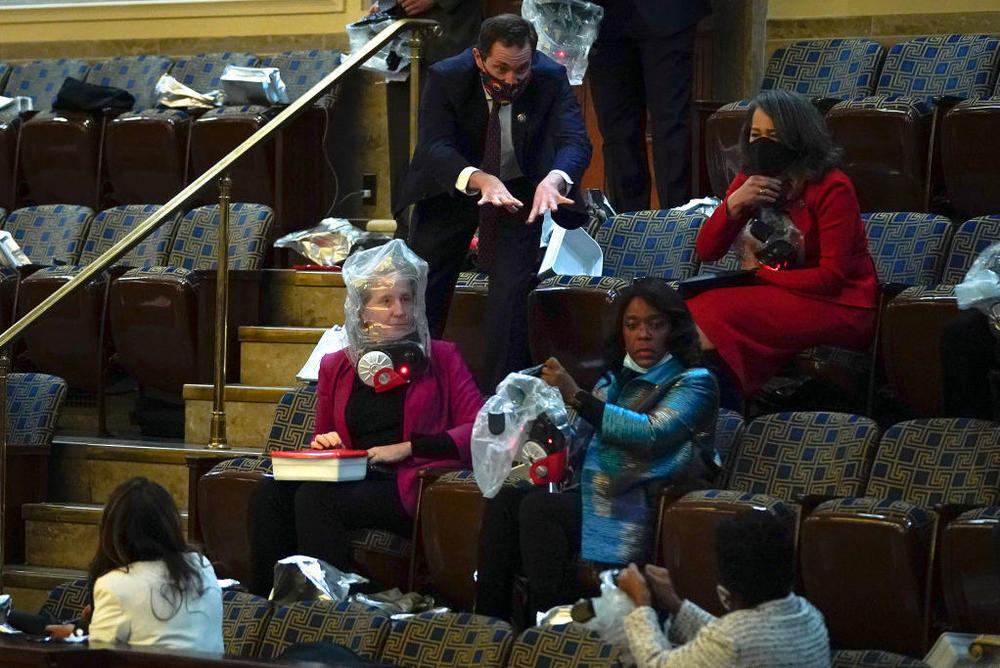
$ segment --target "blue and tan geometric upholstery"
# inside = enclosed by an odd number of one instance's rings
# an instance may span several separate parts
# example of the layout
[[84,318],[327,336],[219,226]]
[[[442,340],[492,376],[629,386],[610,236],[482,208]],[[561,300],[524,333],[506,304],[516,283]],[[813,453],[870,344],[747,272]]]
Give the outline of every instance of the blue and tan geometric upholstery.
[[559,625],[527,628],[515,639],[507,664],[507,668],[533,668],[539,666],[547,666],[551,668],[611,668],[619,666],[619,649],[603,641],[598,633],[576,623]]
[[[106,114],[95,115],[82,112],[60,110],[41,112],[25,123],[21,133],[21,158],[25,182],[32,201],[39,203],[77,202],[88,204],[96,209],[104,208],[102,145]],[[86,75],[87,83],[124,89],[135,98],[133,110],[156,106],[155,85],[160,76],[169,70],[172,61],[162,56],[141,56],[119,57],[96,63]]]
[[725,614],[716,594],[716,585],[718,581],[718,566],[715,556],[715,528],[723,518],[746,511],[769,512],[785,522],[794,535],[800,510],[796,504],[786,502],[772,496],[732,490],[703,490],[688,493],[666,508],[660,520],[657,563],[668,568],[678,593],[681,597],[692,601],[716,615]]
[[[776,49],[768,61],[760,90],[776,89],[792,91],[812,99],[823,109],[835,100],[845,100],[872,95],[885,51],[877,42],[869,39],[836,39],[799,41]],[[706,122],[706,157],[713,194],[721,198],[740,167],[739,139],[749,99],[721,106]]]
[[883,314],[881,343],[888,384],[893,394],[914,416],[932,416],[941,414],[942,369],[939,356],[935,354],[927,355],[928,351],[936,351],[944,325],[958,313],[953,287],[962,280],[974,260],[987,246],[1000,240],[1000,216],[992,215],[965,221],[954,233],[943,269],[941,283],[933,287],[918,286],[906,289],[891,301]]
[[377,609],[351,602],[311,601],[301,601],[275,609],[265,630],[258,655],[263,658],[275,659],[281,656],[288,647],[297,643],[324,641],[336,643],[348,648],[366,660],[373,661],[377,660],[388,635],[391,619]]
[[[107,125],[104,147],[111,198],[120,203],[163,203],[179,191],[187,184],[187,159],[190,124],[204,110],[175,108],[161,109],[151,106],[119,115]],[[253,66],[258,58],[250,53],[222,52],[196,55],[178,60],[170,71],[170,75],[184,85],[203,93],[220,89],[219,80],[226,65]]]
[[[247,152],[229,170],[233,184],[232,196],[234,200],[263,203],[276,208],[276,236],[311,225],[324,216],[332,203],[328,199],[334,188],[331,183],[324,141],[337,133],[330,132],[330,115],[336,93],[330,92],[268,142]],[[189,181],[203,173],[273,117],[278,108],[249,105],[242,107],[220,107],[206,113],[191,124],[189,170]],[[302,95],[339,65],[341,54],[336,51],[313,50],[282,53],[262,61],[261,66],[279,68],[291,102]],[[216,188],[204,187],[196,196],[195,203],[205,203],[217,200]]]
[[[33,108],[44,112],[50,109],[58,91],[67,76],[83,79],[90,65],[83,59],[53,59],[49,60],[37,60],[15,66],[7,72],[6,77],[0,74],[0,94],[7,97],[24,96],[32,99]],[[16,155],[19,135],[22,124],[20,116],[3,114],[0,118],[0,205],[12,209],[25,203],[19,200],[20,190],[20,175],[15,175]]]
[[223,592],[223,601],[222,630],[225,652],[229,656],[257,656],[260,652],[260,646],[273,611],[271,604],[267,599],[243,592],[228,590]]
[[[891,426],[882,436],[863,497],[823,502],[803,522],[800,550],[805,593],[825,615],[832,642],[845,648],[878,647],[918,655],[926,651],[932,611],[930,600],[932,546],[937,529],[938,507],[947,516],[950,504],[982,505],[1000,503],[1000,424],[976,420],[939,418],[904,422]],[[885,555],[873,560],[870,555]]]
[[[934,97],[979,98],[989,94],[1000,55],[1000,40],[991,35],[931,35],[893,45],[886,56],[875,94],[836,104],[827,115],[827,122],[836,142],[845,149],[845,159],[842,167],[854,183],[862,210],[926,210],[927,161]],[[939,190],[941,184],[932,183],[932,194]]]
[[869,418],[841,413],[819,412],[793,412],[761,416],[747,424],[730,467],[727,488],[752,493],[770,495],[787,501],[798,502],[807,496],[855,496],[863,492],[879,435],[878,425]]
[[[117,262],[118,268],[109,273],[101,272],[47,311],[29,330],[25,338],[29,355],[36,367],[63,377],[71,387],[98,392],[99,430],[104,430],[103,390],[108,362],[112,354],[106,323],[106,297],[111,275],[121,272],[121,268],[162,264],[166,260],[180,214],[174,214]],[[36,272],[22,281],[18,297],[18,312],[21,317],[78,274],[82,268],[95,260],[115,243],[159,209],[159,205],[131,205],[112,208],[98,213],[91,224],[76,264],[52,267]]]
[[713,436],[712,445],[716,455],[717,462],[721,468],[720,478],[715,483],[721,487],[728,487],[727,482],[729,476],[738,451],[738,445],[741,440],[746,424],[742,415],[736,411],[724,408],[720,408],[717,416],[715,432]]
[[942,586],[949,625],[955,631],[977,633],[1000,633],[1000,581],[1000,506],[995,505],[973,509],[961,514],[947,525],[941,535],[939,546]]
[[[14,240],[31,260],[32,265],[74,264],[78,259],[83,241],[93,217],[93,211],[87,207],[68,205],[47,205],[36,207],[27,207],[11,212],[4,225],[4,229],[11,233]],[[21,277],[38,267],[23,268],[19,272],[2,266],[0,270],[0,326],[8,327],[14,318],[15,299]]]
[[556,357],[582,388],[592,388],[605,368],[604,347],[607,337],[607,331],[615,317],[612,301],[614,292],[628,286],[627,281],[614,277],[557,276],[544,282],[529,294],[528,302],[529,341],[532,361],[542,363],[550,357]]
[[[218,238],[219,208],[214,205],[193,209],[179,222],[166,266],[130,269],[111,285],[109,300],[110,323],[113,340],[123,367],[141,384],[180,396],[183,384],[212,382],[214,348],[214,278]],[[238,331],[239,325],[259,323],[260,275],[274,217],[269,207],[255,204],[235,203],[230,206],[228,250],[229,274],[229,340],[228,380],[235,383],[239,376]]]
[[10,373],[6,379],[7,414],[8,418],[7,431],[8,443],[19,445],[47,445],[51,443],[67,388],[65,381],[57,376],[37,373]]
[[991,96],[981,99],[970,98],[962,101],[947,112],[942,120],[940,139],[941,163],[949,201],[964,218],[1000,212],[1000,198],[993,186],[1000,178],[1000,168],[995,157],[1000,151],[1000,137],[995,131],[1000,113],[1000,76]]
[[831,660],[831,668],[868,668],[891,667],[927,668],[927,664],[915,658],[882,650],[837,650],[832,653]]
[[485,368],[486,351],[489,344],[482,335],[489,279],[487,273],[474,271],[460,272],[450,303],[441,338],[456,344],[463,358],[466,362],[481,392],[490,393],[494,388],[488,387],[490,371]]
[[86,606],[90,604],[88,583],[84,578],[61,583],[51,590],[46,600],[42,605],[39,612],[43,615],[50,615],[57,620],[69,620],[78,618]]
[[513,636],[511,627],[506,621],[465,613],[423,613],[414,617],[393,622],[391,631],[382,652],[381,661],[397,666],[409,668],[427,668],[451,666],[480,666],[484,668],[499,668],[505,665],[512,646]]
[[696,275],[698,263],[695,251],[695,240],[705,216],[674,210],[651,210],[617,214],[599,229],[596,239],[604,254],[603,275],[628,280],[645,276],[655,276],[670,279],[681,280]]

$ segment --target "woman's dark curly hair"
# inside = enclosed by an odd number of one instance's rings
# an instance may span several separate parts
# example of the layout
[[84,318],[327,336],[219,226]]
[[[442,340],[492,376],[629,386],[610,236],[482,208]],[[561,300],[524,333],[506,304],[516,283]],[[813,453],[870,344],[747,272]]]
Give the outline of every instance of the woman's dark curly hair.
[[641,298],[668,318],[670,328],[667,349],[687,367],[699,366],[702,360],[702,350],[694,321],[681,296],[664,279],[655,277],[646,277],[633,281],[631,285],[617,292],[614,302],[616,316],[613,323],[614,329],[608,333],[605,349],[605,360],[607,368],[617,372],[622,366],[625,354],[623,334],[623,324],[625,311],[633,299]]
[[160,591],[170,609],[162,616],[154,608],[154,615],[165,620],[176,614],[188,592],[195,599],[205,591],[200,570],[196,569],[186,555],[193,550],[184,539],[178,510],[170,494],[160,485],[143,477],[136,477],[122,483],[111,493],[100,520],[98,549],[87,573],[91,592],[96,580],[106,573],[138,561],[164,561],[168,574],[168,580]]
[[740,147],[744,174],[748,169],[749,136],[754,112],[759,108],[771,118],[780,142],[797,153],[798,157],[787,170],[790,175],[810,181],[818,179],[839,165],[843,152],[834,144],[821,114],[807,98],[796,93],[778,89],[760,91],[752,100],[746,114],[740,140]]

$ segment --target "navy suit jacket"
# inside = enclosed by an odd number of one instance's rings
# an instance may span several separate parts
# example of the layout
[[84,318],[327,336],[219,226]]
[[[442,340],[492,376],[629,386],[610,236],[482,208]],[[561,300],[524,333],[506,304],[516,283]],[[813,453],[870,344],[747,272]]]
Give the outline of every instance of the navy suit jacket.
[[[442,61],[429,68],[421,100],[418,122],[418,144],[403,183],[397,210],[433,197],[446,194],[456,197],[469,197],[455,189],[455,182],[464,167],[481,165],[489,109],[471,48],[456,56]],[[534,187],[554,168],[566,172],[575,184],[569,195],[577,203],[571,207],[561,205],[553,220],[568,227],[577,227],[586,222],[581,201],[575,194],[592,152],[580,107],[569,84],[564,68],[536,50],[532,63],[532,80],[512,103],[511,132],[514,151],[522,173]]]
[[649,33],[653,35],[668,36],[695,25],[703,17],[712,12],[710,0],[634,0],[630,2],[623,0],[596,0],[596,3],[604,7],[606,12],[601,28],[601,37],[625,37],[629,31],[628,27],[633,25],[631,13],[636,11],[640,14]]

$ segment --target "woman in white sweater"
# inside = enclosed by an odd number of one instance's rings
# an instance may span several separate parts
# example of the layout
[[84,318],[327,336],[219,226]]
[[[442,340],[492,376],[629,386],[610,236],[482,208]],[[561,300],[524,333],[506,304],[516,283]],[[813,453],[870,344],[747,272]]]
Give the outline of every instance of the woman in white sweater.
[[[829,639],[822,614],[805,599],[791,592],[794,574],[794,550],[790,531],[774,516],[764,511],[747,511],[721,521],[716,531],[716,555],[719,568],[718,596],[729,613],[718,618],[677,595],[666,569],[650,565],[645,568],[645,579],[633,563],[618,576],[618,586],[629,595],[636,607],[624,620],[631,652],[640,668],[698,667],[715,668],[766,666],[821,668],[830,665]],[[658,608],[671,616],[661,630],[657,613],[653,608],[654,599]]]
[[133,646],[154,646],[165,649],[222,653],[222,595],[213,568],[207,559],[187,545],[182,534],[179,512],[169,493],[161,486],[143,477],[136,477],[121,484],[110,496],[100,522],[100,544],[88,572],[93,588],[93,611],[89,627],[90,641],[126,643]]

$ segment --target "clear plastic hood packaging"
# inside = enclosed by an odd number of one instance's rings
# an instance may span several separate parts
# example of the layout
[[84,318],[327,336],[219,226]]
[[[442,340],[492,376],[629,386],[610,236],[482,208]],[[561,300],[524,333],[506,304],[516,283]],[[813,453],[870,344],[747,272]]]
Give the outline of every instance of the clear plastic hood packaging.
[[274,582],[270,598],[277,605],[287,605],[297,601],[305,601],[322,600],[340,602],[347,599],[351,585],[367,583],[367,579],[360,575],[352,573],[345,573],[322,560],[302,555],[294,555],[278,561],[274,568]]
[[353,252],[382,245],[391,239],[387,236],[379,233],[360,230],[344,218],[326,218],[314,227],[297,231],[281,237],[274,242],[275,248],[286,248],[294,251],[316,264],[322,266],[335,266],[340,264]]
[[476,482],[485,498],[494,497],[511,471],[513,461],[528,438],[530,425],[540,414],[546,413],[554,425],[569,434],[568,420],[564,403],[558,391],[539,378],[512,372],[497,386],[496,394],[489,398],[476,417],[471,438],[471,451]]
[[[383,75],[389,80],[402,81],[408,77],[408,68],[410,61],[410,32],[403,32],[389,42],[373,56],[361,65],[361,69],[367,70]],[[394,4],[387,9],[378,11],[346,26],[351,53],[355,53],[380,32],[402,16],[402,12]]]
[[223,103],[223,94],[221,90],[217,90],[201,93],[183,84],[168,74],[163,74],[157,82],[155,88],[155,94],[159,104],[166,107],[175,108],[212,108]]
[[588,53],[597,36],[604,11],[602,7],[585,0],[525,0],[522,4],[522,16],[533,24],[538,34],[538,50],[566,67],[570,85],[581,85],[588,65]]
[[235,66],[227,64],[220,79],[220,84],[225,96],[225,104],[230,105],[242,105],[253,104],[267,106],[280,103],[288,103],[289,99],[279,68],[269,67],[260,68]]
[[955,287],[955,293],[957,304],[960,309],[976,308],[988,316],[993,334],[1000,337],[1000,242],[996,242],[984,249],[974,261],[962,282]]

